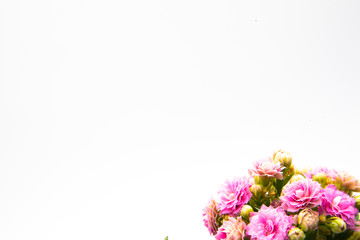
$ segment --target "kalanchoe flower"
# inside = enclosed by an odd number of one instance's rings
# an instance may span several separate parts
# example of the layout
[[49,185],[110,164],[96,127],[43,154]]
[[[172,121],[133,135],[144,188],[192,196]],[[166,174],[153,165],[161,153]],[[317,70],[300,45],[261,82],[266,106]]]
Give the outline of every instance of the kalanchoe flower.
[[346,222],[348,229],[355,229],[355,217],[358,213],[358,211],[355,207],[355,199],[351,197],[347,194],[343,192],[338,190],[334,185],[328,185],[325,189],[323,193],[321,205],[319,209],[320,214],[324,214],[338,217],[342,219]]
[[229,219],[223,223],[223,224],[220,228],[217,235],[216,234],[215,239],[220,240],[224,239],[227,240],[243,240],[245,236],[245,231],[246,225],[244,221],[242,221],[241,217],[233,218],[234,217],[229,217]]
[[208,229],[211,235],[216,235],[218,228],[217,217],[219,216],[219,212],[217,208],[216,203],[213,199],[210,199],[208,204],[203,210],[204,224]]
[[278,208],[268,207],[263,204],[259,211],[260,212],[255,212],[251,213],[250,223],[248,225],[246,229],[248,234],[252,239],[257,240],[262,240],[264,239],[269,240],[288,239],[288,232],[293,222],[292,217],[286,215],[285,211],[281,208]]
[[286,211],[291,212],[296,212],[302,209],[307,208],[312,208],[318,206],[321,202],[321,198],[323,189],[322,189],[320,184],[310,179],[307,178],[287,185],[283,188],[282,195],[280,199],[282,202],[282,206]]
[[256,176],[268,178],[276,178],[282,180],[283,178],[282,172],[281,172],[284,168],[285,167],[281,167],[280,163],[274,163],[271,158],[265,158],[255,162],[254,167],[253,169],[249,169],[249,172],[251,176]]
[[244,177],[242,178],[236,178],[232,181],[226,181],[218,193],[220,198],[218,202],[218,207],[221,214],[228,214],[231,216],[233,216],[240,212],[242,207],[249,201],[252,195],[250,191],[251,184],[248,178]]

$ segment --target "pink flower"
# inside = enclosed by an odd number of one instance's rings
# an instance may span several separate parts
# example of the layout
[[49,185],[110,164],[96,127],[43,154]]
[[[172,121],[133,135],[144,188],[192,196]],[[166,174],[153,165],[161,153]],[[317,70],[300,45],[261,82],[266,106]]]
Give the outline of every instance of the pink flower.
[[211,235],[216,235],[218,228],[218,224],[216,221],[217,217],[219,216],[219,212],[217,208],[216,203],[213,199],[210,199],[208,204],[203,210],[203,215],[204,219],[203,220],[205,225],[208,229]]
[[319,183],[307,178],[295,182],[287,185],[283,188],[282,195],[279,199],[283,202],[282,207],[287,211],[292,212],[296,212],[301,209],[308,208],[312,208],[318,206],[321,202],[321,198],[323,189]]
[[351,197],[347,194],[343,192],[338,190],[334,185],[328,185],[325,189],[323,193],[322,201],[319,210],[320,214],[324,214],[339,217],[346,222],[348,229],[355,229],[355,217],[358,213],[358,211],[355,207],[355,199]]
[[226,239],[227,240],[243,240],[245,236],[245,230],[246,226],[245,222],[242,221],[241,217],[236,218],[230,217],[227,221],[226,220],[220,228],[217,235],[215,237],[216,240]]
[[252,239],[259,240],[279,240],[288,239],[288,232],[291,227],[293,222],[293,218],[291,216],[287,216],[285,212],[281,207],[275,209],[271,206],[269,207],[262,205],[261,209],[257,212],[251,213],[250,222],[246,229],[247,233]]
[[282,172],[281,172],[284,168],[285,167],[281,167],[280,163],[274,163],[271,158],[266,158],[268,159],[262,159],[254,163],[254,167],[253,169],[249,169],[249,172],[251,176],[258,176],[263,177],[276,178],[281,180],[283,179]]
[[228,214],[233,216],[240,212],[242,207],[249,201],[252,195],[250,191],[251,184],[248,178],[244,177],[242,178],[236,178],[231,182],[227,180],[218,193],[219,193],[220,198],[218,202],[218,206],[221,214]]

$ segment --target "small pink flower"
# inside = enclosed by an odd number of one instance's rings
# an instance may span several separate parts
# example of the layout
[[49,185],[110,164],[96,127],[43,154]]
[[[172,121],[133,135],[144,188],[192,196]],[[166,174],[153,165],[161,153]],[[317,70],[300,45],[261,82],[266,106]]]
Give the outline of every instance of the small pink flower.
[[216,240],[223,240],[221,239],[230,240],[243,240],[245,236],[245,231],[246,225],[244,221],[242,221],[241,217],[237,217],[237,218],[230,217],[227,221],[226,220],[220,228],[217,235],[215,237]]
[[321,198],[323,189],[319,183],[307,178],[295,182],[287,185],[283,188],[282,195],[280,199],[282,202],[282,206],[286,211],[291,212],[296,212],[301,209],[308,208],[312,208],[318,206],[321,202]]
[[288,232],[291,227],[293,222],[293,218],[291,216],[287,216],[285,212],[281,207],[275,209],[271,206],[269,207],[262,205],[261,209],[257,212],[251,213],[250,222],[246,229],[247,233],[252,239],[257,240],[279,240],[288,239]]
[[339,217],[346,222],[348,229],[355,229],[355,217],[358,213],[358,211],[355,207],[355,199],[351,197],[347,194],[342,191],[340,191],[333,185],[328,185],[325,189],[323,193],[322,201],[319,210],[320,214],[324,214]]
[[217,208],[216,203],[213,199],[210,199],[208,204],[203,210],[204,224],[208,229],[211,235],[216,235],[218,228],[218,224],[216,221],[217,217],[219,216],[219,212]]
[[220,214],[228,214],[233,216],[240,212],[242,207],[249,201],[252,195],[250,191],[251,184],[248,178],[244,177],[242,178],[236,178],[231,182],[227,180],[218,193],[220,198],[218,202],[218,207],[220,211]]
[[249,172],[251,176],[258,176],[263,177],[276,178],[281,180],[283,179],[282,172],[281,172],[284,168],[285,167],[281,167],[280,163],[274,163],[271,158],[264,158],[266,159],[262,159],[254,163],[254,167],[253,169],[249,169]]

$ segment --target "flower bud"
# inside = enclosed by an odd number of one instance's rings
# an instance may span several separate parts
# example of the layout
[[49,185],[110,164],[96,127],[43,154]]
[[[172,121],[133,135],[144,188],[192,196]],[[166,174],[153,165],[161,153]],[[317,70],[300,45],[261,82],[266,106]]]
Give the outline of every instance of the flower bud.
[[279,163],[282,165],[280,166],[289,167],[292,163],[292,156],[287,152],[280,149],[276,152],[275,152],[273,156],[273,160],[275,163]]
[[328,178],[326,174],[327,173],[322,172],[318,172],[320,173],[315,174],[312,179],[315,181],[319,182],[323,188],[326,187]]
[[326,221],[325,225],[334,233],[340,233],[345,231],[346,229],[346,224],[341,218],[335,217],[331,217]]
[[298,224],[301,229],[305,232],[309,232],[314,230],[317,229],[319,221],[319,213],[310,209],[303,209],[298,215]]
[[241,217],[246,220],[249,220],[250,216],[250,213],[255,211],[253,209],[250,205],[244,205],[241,210]]
[[290,240],[304,240],[305,238],[306,237],[304,232],[300,229],[296,227],[290,229],[288,235]]
[[296,174],[292,176],[289,182],[290,184],[295,182],[300,181],[300,180],[306,178],[301,174]]
[[256,184],[252,185],[250,188],[250,192],[257,197],[259,197],[263,195],[263,190],[261,186]]

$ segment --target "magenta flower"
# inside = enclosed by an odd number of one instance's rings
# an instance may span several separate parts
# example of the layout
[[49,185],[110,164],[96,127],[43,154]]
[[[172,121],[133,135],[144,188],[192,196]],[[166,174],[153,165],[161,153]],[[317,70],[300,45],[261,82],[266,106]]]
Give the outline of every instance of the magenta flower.
[[271,206],[269,207],[262,205],[261,209],[257,212],[251,213],[250,222],[246,229],[247,233],[252,239],[257,240],[279,240],[288,239],[288,232],[291,227],[293,222],[293,218],[291,216],[287,216],[285,212],[281,207],[275,209]]
[[308,208],[312,208],[318,206],[321,202],[321,198],[323,190],[319,183],[307,178],[295,182],[287,185],[283,188],[282,195],[280,199],[282,202],[282,207],[287,211],[292,212],[296,212],[301,209]]
[[216,221],[217,217],[219,216],[219,212],[217,208],[216,203],[213,199],[210,199],[208,204],[203,210],[204,224],[208,229],[211,235],[216,235],[218,228],[218,224]]
[[338,190],[334,185],[328,185],[325,189],[323,193],[322,201],[319,210],[320,214],[324,214],[338,217],[342,219],[347,224],[347,228],[351,229],[355,229],[355,217],[358,213],[358,211],[355,207],[355,199],[351,197],[347,194],[343,192]]
[[276,178],[281,180],[283,179],[282,172],[281,172],[284,168],[285,167],[281,167],[280,163],[274,163],[271,158],[266,158],[268,159],[262,159],[254,163],[254,167],[253,169],[249,169],[249,172],[251,176],[258,176],[263,177]]
[[216,240],[220,240],[224,239],[229,240],[243,240],[245,236],[245,231],[246,225],[244,221],[242,221],[241,217],[236,218],[230,217],[227,221],[226,220],[220,228],[217,235],[215,237]]
[[240,212],[242,207],[249,201],[252,195],[250,191],[251,184],[248,178],[245,177],[241,178],[236,178],[231,182],[227,180],[218,193],[220,198],[218,202],[218,207],[221,214],[228,214],[233,216]]

